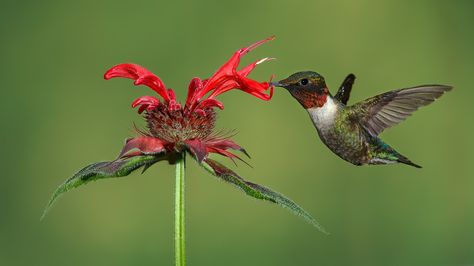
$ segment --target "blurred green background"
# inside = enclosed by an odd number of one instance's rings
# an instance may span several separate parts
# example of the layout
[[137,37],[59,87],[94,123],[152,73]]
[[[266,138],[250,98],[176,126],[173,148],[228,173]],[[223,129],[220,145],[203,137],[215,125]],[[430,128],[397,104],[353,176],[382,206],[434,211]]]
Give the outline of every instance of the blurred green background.
[[173,261],[173,204],[174,168],[164,163],[158,164],[144,175],[134,174],[125,178],[96,182],[69,193],[60,199],[43,222],[38,222],[42,210],[56,186],[80,168],[91,162],[112,159],[117,155],[125,138],[133,135],[133,122],[141,124],[142,120],[129,105],[137,96],[153,94],[146,86],[134,87],[129,80],[104,81],[101,76],[110,66],[124,62],[136,62],[155,72],[184,99],[188,82],[193,76],[208,77],[237,49],[271,35],[276,35],[277,39],[257,49],[242,61],[248,63],[266,56],[279,58],[257,68],[251,77],[265,81],[273,72],[278,79],[300,70],[315,70],[324,75],[333,94],[346,74],[353,72],[358,77],[352,95],[352,103],[391,89],[429,83],[451,84],[456,88],[431,106],[422,109],[402,124],[383,133],[383,139],[424,169],[417,169],[403,165],[356,167],[341,160],[321,143],[307,115],[285,90],[277,89],[272,101],[264,102],[238,91],[233,91],[220,97],[227,109],[219,113],[218,128],[238,129],[235,140],[251,153],[253,169],[241,163],[236,170],[247,179],[273,188],[292,198],[319,220],[332,234],[328,237],[282,208],[249,198],[236,189],[213,178],[190,161],[187,174],[187,256],[189,265],[474,265],[474,197],[472,100],[474,89],[471,84],[474,66],[473,1],[236,1],[232,2],[216,1],[2,1],[0,12],[1,155],[0,200],[0,265],[171,265]]

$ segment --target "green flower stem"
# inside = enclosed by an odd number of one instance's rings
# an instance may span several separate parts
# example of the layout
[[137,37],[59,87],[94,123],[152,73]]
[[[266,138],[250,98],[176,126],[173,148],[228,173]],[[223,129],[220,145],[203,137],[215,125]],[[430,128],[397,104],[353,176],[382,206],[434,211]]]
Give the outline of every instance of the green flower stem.
[[175,256],[176,266],[185,266],[185,203],[184,199],[185,187],[185,152],[183,152],[180,157],[176,162],[176,173],[175,196]]

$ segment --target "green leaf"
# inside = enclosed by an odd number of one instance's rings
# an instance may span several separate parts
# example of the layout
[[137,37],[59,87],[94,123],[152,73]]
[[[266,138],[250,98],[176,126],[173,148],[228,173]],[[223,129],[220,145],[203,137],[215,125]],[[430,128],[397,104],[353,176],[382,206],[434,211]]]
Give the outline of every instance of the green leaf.
[[133,171],[143,166],[144,166],[143,172],[151,165],[162,159],[163,158],[152,155],[145,155],[143,156],[137,156],[125,158],[120,158],[110,162],[100,162],[91,164],[85,167],[68,179],[56,189],[46,207],[41,218],[43,219],[51,207],[60,195],[70,190],[85,184],[89,182],[104,178],[121,177],[129,175]]
[[290,199],[279,193],[268,188],[245,180],[231,170],[216,161],[207,158],[201,165],[212,174],[219,178],[240,188],[248,195],[255,198],[272,202],[290,210],[295,214],[304,218],[308,222],[325,234],[329,234],[310,214]]

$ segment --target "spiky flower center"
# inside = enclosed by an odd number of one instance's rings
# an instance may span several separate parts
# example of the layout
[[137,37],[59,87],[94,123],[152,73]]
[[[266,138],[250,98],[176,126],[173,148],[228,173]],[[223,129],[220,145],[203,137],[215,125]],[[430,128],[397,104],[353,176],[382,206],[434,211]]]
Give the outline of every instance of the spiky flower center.
[[193,112],[186,112],[182,109],[175,110],[171,110],[163,104],[159,104],[156,108],[150,111],[147,111],[145,117],[150,134],[155,137],[170,143],[177,143],[193,139],[204,139],[209,136],[210,136],[214,128],[216,117],[216,112],[209,108],[209,109],[204,110],[205,114]]

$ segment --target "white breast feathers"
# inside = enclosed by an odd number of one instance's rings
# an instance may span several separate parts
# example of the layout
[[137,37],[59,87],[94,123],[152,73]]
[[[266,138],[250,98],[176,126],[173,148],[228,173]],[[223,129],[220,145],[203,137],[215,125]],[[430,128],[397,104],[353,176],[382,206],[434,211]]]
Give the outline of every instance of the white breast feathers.
[[335,119],[338,112],[339,106],[333,99],[332,97],[328,95],[326,103],[321,107],[315,107],[307,109],[308,112],[315,126],[319,130],[323,130],[330,127],[334,124]]

